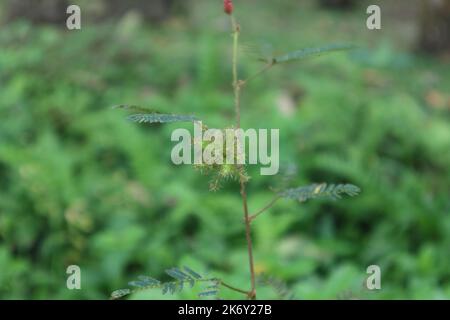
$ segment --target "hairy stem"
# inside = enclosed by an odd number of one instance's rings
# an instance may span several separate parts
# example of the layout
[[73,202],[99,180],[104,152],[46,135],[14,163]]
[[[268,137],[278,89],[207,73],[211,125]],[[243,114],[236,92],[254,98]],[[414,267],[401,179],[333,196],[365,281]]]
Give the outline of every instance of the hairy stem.
[[[246,237],[248,253],[251,287],[250,291],[246,293],[249,299],[256,299],[256,284],[255,277],[253,253],[250,221],[247,201],[246,184],[246,179],[242,174],[240,177],[240,193],[242,198],[245,226]],[[236,129],[241,128],[240,109],[240,94],[242,83],[238,77],[238,45],[239,41],[240,27],[233,16],[231,16],[231,20],[233,29],[233,59],[232,63],[233,67],[233,83],[235,102]],[[240,171],[243,167],[243,165],[239,165]]]
[[251,229],[251,222],[249,218],[248,206],[247,204],[246,183],[241,179],[240,183],[241,189],[241,194],[243,205],[246,234],[247,246],[248,251],[249,265],[251,281],[251,289],[247,296],[251,299],[256,299],[256,285],[255,278],[254,263],[252,246]]

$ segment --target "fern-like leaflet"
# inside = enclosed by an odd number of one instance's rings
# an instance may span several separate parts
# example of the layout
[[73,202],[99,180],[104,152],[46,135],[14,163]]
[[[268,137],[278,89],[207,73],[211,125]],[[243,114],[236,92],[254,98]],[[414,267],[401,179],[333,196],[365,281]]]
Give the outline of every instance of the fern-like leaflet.
[[153,113],[151,114],[134,114],[127,117],[127,119],[133,121],[133,122],[144,123],[163,123],[184,122],[193,122],[198,120],[195,116],[189,115],[179,115],[165,114]]
[[262,45],[253,45],[253,44],[241,46],[241,51],[252,57],[254,57],[258,60],[266,63],[272,65],[291,62],[299,60],[302,60],[336,52],[349,50],[357,48],[355,45],[349,44],[332,44],[321,47],[317,47],[307,48],[302,49],[279,55],[274,54],[274,50],[271,44],[265,43]]
[[333,44],[322,47],[314,48],[307,48],[281,55],[273,58],[271,62],[273,64],[277,64],[290,62],[309,58],[340,51],[344,51],[356,48],[354,45],[344,44]]
[[288,189],[279,193],[279,196],[286,198],[294,199],[300,202],[305,202],[310,199],[313,199],[321,197],[326,198],[330,198],[334,200],[341,199],[344,194],[352,197],[356,196],[360,193],[361,189],[355,185],[349,184],[332,184],[322,183],[320,184],[314,184],[297,188]]
[[195,116],[191,115],[186,115],[166,114],[144,107],[133,105],[117,105],[112,108],[118,109],[122,109],[135,111],[140,113],[129,115],[127,119],[134,122],[143,123],[162,123],[185,122],[194,122],[199,120]]
[[219,279],[213,278],[206,278],[204,277],[187,266],[183,266],[183,268],[172,268],[165,271],[170,277],[174,279],[173,281],[163,282],[147,276],[139,276],[137,280],[132,281],[128,283],[131,288],[119,289],[111,293],[111,299],[119,299],[126,296],[140,291],[152,289],[160,289],[163,294],[174,294],[181,291],[188,286],[192,288],[198,283],[205,283],[210,284],[199,295],[199,297],[213,296],[217,296],[219,292],[219,286],[221,282]]
[[221,282],[219,279],[216,279],[212,280],[210,285],[205,287],[203,291],[198,294],[198,295],[200,298],[205,297],[212,297],[218,299],[218,296],[220,292],[220,286]]

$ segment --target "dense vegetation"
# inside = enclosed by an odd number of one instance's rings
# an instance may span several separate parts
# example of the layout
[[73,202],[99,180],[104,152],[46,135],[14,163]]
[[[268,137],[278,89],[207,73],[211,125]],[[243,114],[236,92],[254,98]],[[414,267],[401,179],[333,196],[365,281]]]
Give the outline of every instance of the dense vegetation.
[[[247,282],[247,268],[241,267],[246,258],[239,196],[231,182],[219,193],[208,192],[208,179],[188,167],[175,167],[170,161],[170,133],[177,125],[145,127],[126,122],[123,114],[109,107],[126,102],[175,113],[193,112],[213,126],[224,127],[233,123],[229,68],[228,25],[222,12],[206,1],[187,18],[172,18],[159,28],[147,26],[131,13],[115,24],[83,25],[82,31],[69,32],[60,28],[31,25],[21,20],[0,28],[0,280],[0,298],[105,298],[141,273],[165,278],[161,271],[169,267],[187,265],[202,272],[225,276],[232,283]],[[394,32],[370,33],[365,27],[365,11],[328,13],[309,6],[293,9],[289,1],[281,1],[274,17],[272,3],[256,8],[243,5],[240,15],[253,18],[241,22],[246,31],[248,45],[242,52],[253,51],[261,39],[251,36],[265,34],[264,40],[287,50],[352,39],[363,48],[354,53],[307,61],[296,67],[275,71],[246,89],[251,99],[243,96],[243,126],[257,128],[266,123],[281,130],[281,160],[286,171],[294,171],[293,186],[325,181],[352,182],[364,190],[358,198],[336,202],[321,200],[299,204],[287,201],[279,203],[253,225],[257,270],[283,281],[298,298],[336,298],[352,296],[368,298],[450,298],[450,142],[449,107],[450,67],[447,60],[408,53]],[[270,190],[283,180],[259,176],[255,167],[249,187],[251,209],[267,204]],[[382,290],[372,293],[362,288],[366,267],[374,263],[382,267]],[[82,291],[70,291],[65,287],[67,265],[78,264],[82,271]],[[252,74],[261,66],[249,53],[240,73]],[[274,298],[274,288],[265,285],[258,288],[258,298]],[[134,298],[162,298],[159,292],[146,291]],[[195,292],[186,291],[178,297],[195,297]],[[223,291],[223,298],[236,297],[234,293]]]

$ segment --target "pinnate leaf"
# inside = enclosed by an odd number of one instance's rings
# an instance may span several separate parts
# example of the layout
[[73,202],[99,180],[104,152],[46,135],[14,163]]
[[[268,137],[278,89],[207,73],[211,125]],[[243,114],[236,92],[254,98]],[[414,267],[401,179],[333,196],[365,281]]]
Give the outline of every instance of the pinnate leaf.
[[283,197],[297,200],[300,202],[304,202],[308,200],[321,197],[330,198],[334,200],[341,199],[343,195],[347,195],[352,197],[356,196],[360,193],[361,189],[355,185],[349,184],[332,184],[323,183],[319,184],[314,184],[297,188],[288,189],[279,193],[280,196]]
[[127,117],[127,119],[134,122],[143,123],[163,123],[184,122],[193,122],[199,120],[195,116],[189,115],[179,115],[167,114],[152,113],[148,114],[134,114]]
[[295,61],[302,60],[308,58],[320,56],[322,55],[340,51],[344,51],[354,49],[355,47],[354,45],[344,44],[334,44],[321,47],[311,48],[307,48],[295,51],[282,55],[274,57],[272,63],[275,64],[285,63]]

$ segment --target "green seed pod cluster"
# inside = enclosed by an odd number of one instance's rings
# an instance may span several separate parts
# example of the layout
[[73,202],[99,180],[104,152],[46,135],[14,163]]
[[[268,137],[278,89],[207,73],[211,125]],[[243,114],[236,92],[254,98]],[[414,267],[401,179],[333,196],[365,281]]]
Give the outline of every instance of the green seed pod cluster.
[[[225,180],[233,180],[240,181],[243,177],[244,181],[248,181],[248,177],[243,166],[241,165],[245,160],[245,156],[240,148],[236,137],[233,128],[227,128],[219,130],[211,139],[205,139],[205,132],[208,137],[208,129],[206,125],[202,125],[202,138],[201,140],[194,138],[193,139],[194,150],[201,150],[202,154],[202,164],[194,164],[194,168],[203,174],[212,176],[212,180],[210,182],[210,189],[214,191],[220,189],[221,183]],[[231,163],[227,163],[227,155],[232,159]],[[222,139],[216,140],[217,135]],[[201,149],[197,146],[201,145]],[[229,143],[231,141],[234,143]]]

